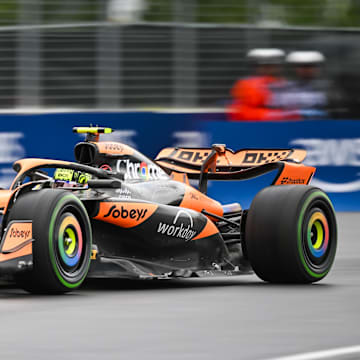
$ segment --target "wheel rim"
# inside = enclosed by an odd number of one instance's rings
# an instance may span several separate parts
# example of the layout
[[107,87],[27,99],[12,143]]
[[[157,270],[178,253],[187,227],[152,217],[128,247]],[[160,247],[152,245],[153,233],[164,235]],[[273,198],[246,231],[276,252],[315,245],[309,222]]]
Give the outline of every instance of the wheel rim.
[[[56,276],[62,285],[67,289],[74,289],[81,285],[87,274],[90,264],[90,259],[92,240],[91,226],[85,208],[79,199],[71,194],[67,194],[59,199],[52,213],[48,231],[49,241],[49,249],[51,262]],[[73,266],[70,261],[67,266],[65,259],[77,258],[77,254],[80,258],[76,260]],[[68,216],[72,217],[69,227],[64,220]],[[64,235],[71,239],[66,245]],[[63,247],[63,254],[61,254],[60,247]],[[75,240],[75,249],[72,248]],[[75,236],[72,234],[71,230],[74,232]],[[81,232],[76,229],[80,228]],[[63,239],[59,240],[62,235]],[[76,221],[72,220],[74,217]],[[62,232],[60,229],[62,226]]]
[[308,222],[307,231],[307,249],[310,257],[314,260],[319,260],[325,255],[328,248],[329,242],[329,227],[327,219],[324,213],[320,210],[314,210]]
[[85,277],[90,263],[90,259],[91,237],[89,244],[85,241],[91,235],[87,232],[86,219],[76,204],[69,203],[64,206],[63,201],[68,202],[65,196],[55,210],[53,214],[53,218],[49,230],[50,241],[53,253],[53,261],[54,269],[61,283],[68,288],[73,288],[79,286]]
[[80,261],[83,247],[83,239],[82,230],[80,225],[78,221],[74,215],[70,213],[66,213],[61,216],[59,228],[58,233],[58,241],[59,259],[66,272],[71,272],[75,270]]
[[325,276],[330,269],[334,259],[336,251],[337,241],[336,221],[334,215],[334,211],[330,201],[326,195],[320,191],[314,191],[308,198],[303,205],[298,222],[298,246],[300,258],[304,266],[304,270],[313,278],[319,279]]

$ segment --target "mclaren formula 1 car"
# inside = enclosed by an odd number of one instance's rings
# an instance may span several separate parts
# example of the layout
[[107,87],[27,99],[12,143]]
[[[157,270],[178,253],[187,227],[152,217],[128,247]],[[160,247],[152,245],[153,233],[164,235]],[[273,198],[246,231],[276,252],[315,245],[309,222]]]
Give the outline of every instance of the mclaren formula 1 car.
[[[309,185],[316,169],[302,164],[306,154],[304,150],[284,149],[240,150],[235,152],[222,145],[214,145],[210,148],[164,148],[153,161],[125,144],[108,141],[99,141],[99,134],[110,133],[110,128],[89,127],[85,128],[74,128],[74,132],[86,134],[86,139],[75,146],[75,162],[44,159],[23,159],[14,163],[13,168],[17,173],[9,190],[0,190],[1,225],[0,262],[0,275],[13,278],[25,290],[36,293],[61,293],[77,289],[86,277],[111,277],[144,279],[200,276],[248,274],[253,271],[264,281],[275,283],[308,283],[318,281],[325,277],[331,268],[336,253],[337,235],[335,215],[331,202],[324,192]],[[273,183],[255,196],[249,209],[243,209],[238,201],[224,205],[206,195],[208,180],[240,180],[252,178],[269,172],[275,173]],[[191,186],[188,179],[197,179],[198,186]]]

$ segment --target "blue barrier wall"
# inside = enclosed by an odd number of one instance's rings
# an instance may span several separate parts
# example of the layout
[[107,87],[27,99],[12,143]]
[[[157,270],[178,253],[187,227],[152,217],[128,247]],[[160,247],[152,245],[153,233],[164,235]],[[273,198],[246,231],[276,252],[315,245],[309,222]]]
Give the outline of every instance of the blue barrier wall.
[[[231,149],[252,148],[296,147],[305,149],[309,152],[305,163],[318,167],[313,183],[327,191],[337,210],[344,211],[360,211],[360,121],[322,121],[267,123],[232,123],[215,120],[222,117],[216,114],[160,113],[155,112],[113,113],[64,113],[25,115],[0,115],[0,184],[5,187],[14,175],[11,166],[12,162],[22,157],[42,157],[69,160],[73,160],[73,147],[82,137],[71,132],[72,126],[87,126],[91,124],[112,127],[118,131],[111,136],[113,140],[124,142],[136,147],[150,157],[155,156],[162,147],[169,146],[208,146],[213,143],[226,143]],[[254,195],[263,187],[271,183],[274,174],[269,174],[255,179],[239,182],[212,182],[209,187],[209,193],[223,202],[239,201],[244,207],[248,207]]]

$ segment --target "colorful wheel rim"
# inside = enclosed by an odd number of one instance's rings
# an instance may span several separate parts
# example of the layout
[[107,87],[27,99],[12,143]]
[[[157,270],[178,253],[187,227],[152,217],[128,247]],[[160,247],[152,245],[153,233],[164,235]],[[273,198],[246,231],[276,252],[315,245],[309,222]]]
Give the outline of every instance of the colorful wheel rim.
[[337,242],[337,229],[333,206],[326,194],[319,190],[310,193],[302,206],[298,220],[298,244],[299,256],[306,272],[311,278],[319,280],[325,276],[329,272],[335,257]]
[[81,227],[78,221],[75,216],[70,213],[67,213],[62,216],[61,221],[58,232],[58,246],[60,257],[61,262],[69,269],[73,268],[77,266],[81,257],[83,246],[83,239]]
[[324,214],[319,211],[315,211],[311,216],[308,223],[307,230],[307,242],[308,248],[312,256],[316,258],[321,258],[326,252],[328,248],[329,242],[329,227],[328,222]]
[[[48,235],[49,237],[49,248],[51,261],[55,273],[58,279],[65,288],[70,289],[78,288],[84,280],[87,274],[91,261],[90,257],[92,242],[91,225],[86,215],[86,209],[78,198],[71,194],[68,194],[60,198],[54,209],[51,218]],[[63,231],[67,228],[71,228],[77,237],[75,251],[68,250],[69,254],[80,255],[78,262],[72,268],[66,265],[60,253],[59,236],[61,234],[60,227],[68,216],[76,222],[70,221],[78,226],[65,226]],[[82,249],[78,250],[81,242]],[[77,231],[80,227],[81,231]],[[65,245],[64,252],[65,254]]]

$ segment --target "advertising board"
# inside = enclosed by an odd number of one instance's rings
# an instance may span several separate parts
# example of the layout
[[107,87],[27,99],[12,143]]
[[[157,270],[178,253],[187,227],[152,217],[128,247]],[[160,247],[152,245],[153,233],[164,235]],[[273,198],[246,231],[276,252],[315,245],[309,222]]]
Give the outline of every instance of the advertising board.
[[[83,137],[72,133],[72,126],[89,126],[89,124],[112,127],[117,130],[106,138],[133,146],[148,156],[153,157],[165,146],[209,146],[214,143],[222,143],[235,150],[246,148],[300,148],[308,150],[305,164],[317,167],[312,184],[321,188],[328,193],[338,211],[360,211],[360,121],[334,120],[287,122],[242,122],[234,123],[216,119],[216,115],[209,116],[210,120],[203,114],[147,112],[73,112],[75,113],[21,114],[2,114],[0,122],[0,186],[6,187],[14,175],[12,163],[22,157],[40,157],[69,160],[73,160],[73,147]],[[209,184],[209,194],[224,203],[238,201],[245,207],[249,206],[254,195],[263,187],[269,185],[275,175],[270,173],[255,179],[238,182],[223,181]]]

